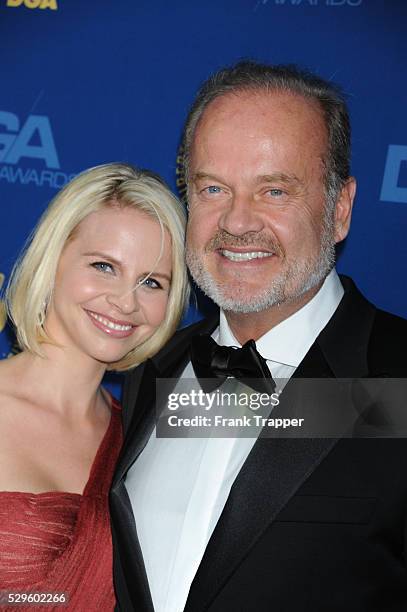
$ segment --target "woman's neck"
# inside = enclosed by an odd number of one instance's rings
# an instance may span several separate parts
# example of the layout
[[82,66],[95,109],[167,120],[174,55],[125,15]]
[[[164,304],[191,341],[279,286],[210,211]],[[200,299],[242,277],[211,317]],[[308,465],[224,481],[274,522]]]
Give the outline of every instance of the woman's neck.
[[93,419],[106,401],[99,386],[106,369],[106,365],[71,349],[67,349],[44,343],[41,347],[45,357],[40,357],[28,352],[24,352],[14,357],[17,374],[20,380],[24,380],[24,385],[21,391],[23,395],[31,396],[39,404],[61,413],[67,420],[74,419]]

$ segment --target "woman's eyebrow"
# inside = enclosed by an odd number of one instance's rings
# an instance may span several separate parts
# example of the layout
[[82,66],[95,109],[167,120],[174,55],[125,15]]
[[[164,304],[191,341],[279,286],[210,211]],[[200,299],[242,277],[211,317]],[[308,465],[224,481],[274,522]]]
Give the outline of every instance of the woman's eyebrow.
[[108,260],[117,266],[121,266],[122,265],[120,261],[114,257],[107,253],[100,251],[94,251],[90,252],[87,252],[83,253],[83,256],[92,257],[97,257]]

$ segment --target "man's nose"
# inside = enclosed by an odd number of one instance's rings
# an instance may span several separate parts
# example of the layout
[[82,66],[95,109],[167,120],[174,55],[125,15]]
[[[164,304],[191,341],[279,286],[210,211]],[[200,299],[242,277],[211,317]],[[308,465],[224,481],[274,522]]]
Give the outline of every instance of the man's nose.
[[235,194],[230,200],[227,207],[220,216],[218,223],[219,228],[233,235],[239,236],[251,231],[258,232],[262,230],[264,226],[261,217],[256,210],[254,201],[252,197],[242,194]]
[[124,314],[131,314],[136,311],[140,310],[140,305],[137,294],[137,290],[134,286],[133,288],[125,290],[114,292],[109,293],[106,298],[109,304]]

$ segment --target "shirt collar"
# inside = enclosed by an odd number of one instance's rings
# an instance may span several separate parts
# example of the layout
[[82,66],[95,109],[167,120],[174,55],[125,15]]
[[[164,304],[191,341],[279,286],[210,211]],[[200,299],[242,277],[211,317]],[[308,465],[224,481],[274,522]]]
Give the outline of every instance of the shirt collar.
[[[319,334],[326,325],[334,313],[342,298],[344,290],[335,269],[333,269],[326,278],[323,284],[315,296],[299,310],[273,328],[256,341],[256,346],[259,352],[265,359],[294,367],[299,365]],[[231,346],[241,346],[234,336],[227,322],[225,314],[221,309],[218,333],[213,335],[220,345]]]

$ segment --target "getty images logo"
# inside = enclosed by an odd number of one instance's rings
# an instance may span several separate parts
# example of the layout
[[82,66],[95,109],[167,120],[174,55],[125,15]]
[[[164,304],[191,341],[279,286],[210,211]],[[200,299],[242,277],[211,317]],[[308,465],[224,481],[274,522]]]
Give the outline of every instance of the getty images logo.
[[[5,111],[0,111],[0,179],[9,183],[32,184],[39,187],[47,185],[54,188],[61,188],[75,175],[69,175],[60,170],[60,165],[49,118],[44,115],[29,115],[25,121],[21,123],[18,116],[13,113]],[[40,165],[47,169],[27,167],[27,160],[41,160]]]
[[[402,181],[402,168],[404,163],[407,169],[407,145],[397,145],[389,144],[381,191],[380,200],[385,201],[401,203],[407,203],[407,180],[404,181],[404,186],[400,184]],[[403,175],[407,177],[407,172]]]

